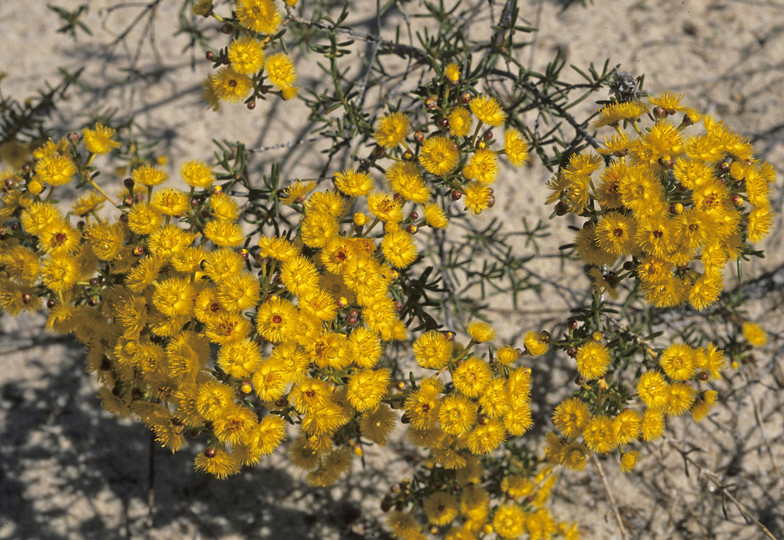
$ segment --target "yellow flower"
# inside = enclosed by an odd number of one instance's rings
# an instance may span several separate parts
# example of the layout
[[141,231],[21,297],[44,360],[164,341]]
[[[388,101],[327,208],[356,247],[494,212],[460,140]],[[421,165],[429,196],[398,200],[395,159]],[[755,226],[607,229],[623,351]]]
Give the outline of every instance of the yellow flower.
[[334,217],[327,213],[313,210],[308,210],[305,215],[300,227],[300,233],[302,241],[306,246],[317,248],[323,248],[334,238],[339,234],[339,225]]
[[402,229],[385,235],[381,244],[382,250],[387,261],[397,268],[406,268],[416,260],[417,254],[417,249],[413,241],[413,237]]
[[685,344],[672,344],[664,350],[659,360],[661,366],[667,376],[674,381],[685,381],[692,378],[696,373],[697,369],[696,362],[696,357],[694,349]]
[[563,436],[569,439],[573,439],[581,434],[590,419],[590,414],[586,404],[578,398],[568,398],[564,400],[555,408],[552,419],[554,425]]
[[398,161],[386,170],[385,176],[392,190],[404,198],[420,204],[426,203],[430,198],[430,193],[420,174],[420,170],[415,163],[407,161]]
[[296,202],[302,202],[307,194],[315,188],[317,184],[313,181],[304,182],[298,179],[298,181],[282,190],[281,197],[280,199],[282,204],[290,205]]
[[610,125],[615,125],[622,121],[634,121],[647,112],[648,105],[638,101],[633,102],[628,102],[612,103],[608,104],[599,111],[600,117],[594,123],[595,127],[600,127]]
[[230,66],[224,66],[212,77],[211,86],[215,96],[220,100],[232,103],[237,103],[243,101],[247,96],[253,87],[253,83],[249,77],[239,73]]
[[693,387],[686,383],[674,383],[668,386],[667,397],[667,402],[665,408],[665,413],[669,416],[678,416],[683,414],[691,408],[696,398],[696,391]]
[[454,370],[452,374],[453,382],[457,390],[461,392],[468,397],[474,398],[479,396],[492,379],[492,372],[490,367],[484,360],[477,357],[469,357],[461,362]]
[[228,58],[232,66],[237,73],[244,75],[251,75],[261,70],[264,65],[265,56],[264,51],[259,41],[251,37],[244,36],[232,41],[228,49]]
[[479,423],[467,436],[466,443],[469,450],[475,455],[486,454],[496,449],[506,439],[506,433],[503,421],[497,418],[493,419],[488,418]]
[[459,159],[459,152],[455,144],[449,139],[443,136],[435,136],[425,140],[420,150],[419,161],[422,166],[429,172],[437,176],[442,176],[452,171],[457,167]]
[[443,209],[436,203],[428,204],[424,207],[425,219],[428,225],[435,228],[443,228],[447,226],[449,221]]
[[205,451],[197,455],[194,461],[194,466],[196,470],[210,474],[220,479],[237,474],[240,470],[240,462],[231,454],[221,449],[209,448]]
[[640,398],[649,409],[661,409],[666,405],[668,396],[668,384],[663,375],[657,371],[653,370],[642,374],[638,380],[637,391]]
[[459,81],[460,73],[460,66],[455,63],[451,63],[446,66],[445,71],[445,77],[449,82],[454,84]]
[[622,446],[634,441],[639,437],[640,433],[642,418],[641,414],[631,409],[625,409],[613,418],[613,431],[618,444]]
[[56,155],[51,157],[45,157],[38,160],[35,165],[35,171],[38,179],[53,186],[59,186],[64,185],[71,181],[78,170],[69,155]]
[[265,34],[273,34],[277,30],[281,23],[282,18],[280,13],[276,7],[273,0],[236,0],[236,14],[241,25],[251,30]]
[[617,447],[618,443],[613,428],[613,422],[612,418],[603,415],[599,415],[592,418],[588,423],[583,431],[583,435],[586,446],[592,451],[596,453],[607,453]]
[[643,440],[650,442],[651,441],[661,437],[664,432],[665,422],[665,417],[663,411],[659,409],[646,409],[643,414],[641,425],[641,432]]
[[491,341],[495,338],[495,331],[489,324],[475,320],[468,323],[467,328],[467,332],[473,341],[480,343]]
[[529,157],[529,152],[527,143],[518,130],[514,128],[510,128],[505,131],[504,146],[504,151],[511,164],[516,167],[519,167],[527,162]]
[[242,272],[241,274],[229,277],[217,284],[217,298],[222,306],[231,311],[240,311],[252,308],[259,302],[260,286],[258,278],[246,272]]
[[281,273],[281,279],[288,290],[298,296],[307,296],[309,292],[314,291],[318,289],[319,274],[314,264],[308,259],[302,256],[296,256],[285,260],[283,266]]
[[381,446],[386,444],[387,437],[397,423],[397,416],[387,404],[381,403],[378,407],[370,411],[363,413],[360,420],[360,431],[362,436]]
[[451,358],[452,350],[452,343],[445,334],[436,330],[430,330],[418,338],[413,345],[413,349],[417,363],[422,367],[429,369],[439,369],[445,366]]
[[409,118],[401,112],[395,112],[382,116],[378,121],[374,135],[375,140],[381,147],[389,149],[396,147],[405,140],[409,130]]
[[749,242],[758,243],[768,235],[774,229],[774,216],[769,205],[767,204],[754,208],[750,213],[748,219],[748,236]]
[[474,214],[479,214],[486,209],[489,208],[493,199],[493,190],[485,184],[477,181],[470,181],[465,187],[465,197],[464,201],[466,209],[470,211]]
[[258,332],[265,340],[275,343],[282,342],[292,330],[297,314],[296,307],[289,301],[276,296],[272,296],[259,307],[256,318]]
[[767,334],[758,324],[747,321],[742,324],[742,331],[743,335],[750,344],[755,347],[761,347],[767,344],[768,339]]
[[135,182],[149,187],[152,186],[158,185],[164,182],[168,179],[168,175],[163,171],[148,164],[145,164],[132,170],[132,178]]
[[526,514],[522,507],[513,503],[507,503],[498,507],[495,511],[492,524],[494,530],[501,538],[508,539],[514,539],[519,537],[525,530],[525,524]]
[[[632,143],[627,132],[622,132],[611,136],[603,137],[604,148],[597,149],[603,155],[614,155],[620,157],[626,155]],[[619,164],[624,162],[615,162]]]
[[258,345],[253,341],[249,339],[226,344],[219,349],[217,357],[217,363],[223,371],[238,379],[244,379],[249,377],[255,372],[262,360],[261,352]]
[[439,415],[439,421],[442,429],[447,433],[453,435],[461,435],[469,431],[476,421],[477,415],[477,407],[475,403],[464,396],[457,394],[452,394],[442,399]]
[[251,432],[258,424],[258,419],[255,413],[246,407],[238,405],[230,405],[213,421],[215,437],[223,443],[234,445],[238,445],[245,442],[248,436]]
[[219,220],[232,221],[236,221],[239,216],[239,206],[228,194],[220,192],[221,193],[212,193],[209,199],[213,217]]
[[635,237],[637,233],[637,224],[634,218],[622,214],[618,212],[608,212],[599,222],[596,227],[596,236],[598,245],[605,251],[616,256],[621,256],[633,253],[636,249]]
[[183,230],[172,223],[152,232],[149,237],[147,247],[151,253],[167,258],[172,256],[192,243],[194,238],[194,234]]
[[405,402],[404,407],[412,429],[423,431],[435,427],[438,420],[440,402],[437,397],[438,391],[431,390],[423,386],[419,390],[412,392]]
[[575,250],[579,258],[589,264],[599,266],[612,265],[617,257],[602,249],[598,244],[596,234],[596,230],[594,226],[588,226],[579,230],[575,236]]
[[153,197],[152,206],[163,214],[170,216],[180,216],[186,213],[190,207],[190,199],[187,194],[174,188],[166,188],[156,192]]
[[634,469],[640,457],[640,453],[637,451],[630,451],[622,454],[620,459],[621,465],[621,471],[625,473],[630,471]]
[[242,244],[245,240],[245,236],[240,226],[234,223],[228,221],[212,219],[208,221],[204,227],[204,236],[208,238],[214,245],[222,247],[236,247]]
[[549,334],[542,332],[536,332],[528,331],[524,338],[524,344],[526,349],[530,355],[536,357],[545,354],[549,348],[550,337]]
[[429,522],[437,526],[442,526],[451,523],[459,514],[458,501],[454,496],[446,492],[436,492],[427,497],[424,501],[423,506]]
[[80,274],[77,262],[70,253],[64,252],[53,254],[41,262],[40,274],[43,285],[52,291],[58,293],[62,293],[68,290],[75,285],[80,276]]
[[85,148],[91,153],[96,154],[103,154],[108,152],[114,148],[118,148],[122,145],[119,142],[112,140],[114,133],[114,129],[104,126],[97,122],[94,129],[83,129],[82,132],[84,139]]
[[472,122],[472,118],[469,110],[463,107],[457,107],[450,112],[447,118],[451,136],[456,137],[465,137],[469,135]]
[[527,515],[526,522],[526,526],[530,539],[545,539],[550,538],[556,533],[556,522],[552,517],[548,509],[539,509]]
[[88,214],[96,212],[101,209],[105,200],[106,200],[104,196],[92,190],[88,190],[79,197],[72,207],[72,212],[82,218]]
[[205,17],[209,15],[213,8],[213,0],[195,0],[192,6],[192,13],[197,16]]
[[231,387],[221,382],[214,380],[209,380],[199,386],[196,401],[196,407],[200,415],[208,420],[218,420],[225,410],[234,405],[235,392]]
[[222,312],[213,320],[208,320],[205,326],[204,335],[212,342],[220,345],[242,340],[250,334],[252,328],[250,322],[240,314],[228,312]]
[[353,169],[348,169],[344,171],[335,173],[333,179],[336,188],[348,196],[353,197],[364,196],[371,192],[373,188],[373,180],[367,172],[359,172]]
[[481,148],[472,154],[468,164],[463,169],[463,175],[470,180],[477,180],[485,184],[490,184],[496,181],[498,170],[498,166],[495,152],[486,148]]
[[403,213],[402,204],[396,200],[389,194],[377,191],[370,194],[367,198],[368,208],[373,215],[383,222],[393,222],[397,223],[403,220]]
[[[290,58],[284,53],[277,53],[268,57],[265,63],[265,69],[270,82],[282,91],[289,89],[293,90],[293,85],[297,77],[294,65]],[[285,94],[284,98],[288,99]]]
[[506,121],[506,114],[501,107],[500,104],[496,98],[487,96],[477,96],[472,99],[469,104],[471,111],[481,122],[494,127],[500,126]]
[[389,389],[391,373],[389,369],[385,369],[372,370],[370,369],[357,371],[349,380],[347,388],[347,397],[352,406],[359,412],[365,412],[373,410],[377,407]]
[[594,341],[590,341],[579,348],[576,356],[577,368],[580,375],[587,380],[593,380],[602,377],[610,366],[611,360],[610,354],[607,348],[603,345]]
[[651,128],[644,138],[637,141],[632,147],[632,151],[640,162],[654,165],[660,162],[660,160],[673,158],[683,151],[683,146],[680,131],[675,127],[668,123],[658,123]]
[[215,180],[215,177],[211,169],[204,163],[200,161],[189,161],[182,164],[180,170],[180,175],[185,182],[190,186],[203,189],[209,188]]
[[388,514],[387,521],[391,531],[399,538],[409,538],[413,539],[426,538],[421,532],[415,518],[409,513],[398,511],[393,511]]

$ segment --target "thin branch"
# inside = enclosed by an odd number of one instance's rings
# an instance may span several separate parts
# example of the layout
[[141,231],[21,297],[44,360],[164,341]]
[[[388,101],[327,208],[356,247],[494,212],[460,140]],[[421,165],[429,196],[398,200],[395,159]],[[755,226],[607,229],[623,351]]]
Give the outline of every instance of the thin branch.
[[623,539],[627,539],[628,534],[624,526],[622,518],[616,502],[600,462],[595,454],[591,453],[591,457],[599,473],[609,499],[610,505],[613,511],[619,527],[619,531]]
[[778,539],[768,530],[766,526],[759,521],[749,508],[739,501],[726,487],[719,479],[719,475],[713,471],[699,464],[689,456],[687,451],[684,450],[671,441],[668,441],[668,445],[679,453],[684,461],[692,465],[698,469],[698,473],[706,478],[726,497],[733,502],[746,520],[752,523],[759,528],[766,537],[772,540]]

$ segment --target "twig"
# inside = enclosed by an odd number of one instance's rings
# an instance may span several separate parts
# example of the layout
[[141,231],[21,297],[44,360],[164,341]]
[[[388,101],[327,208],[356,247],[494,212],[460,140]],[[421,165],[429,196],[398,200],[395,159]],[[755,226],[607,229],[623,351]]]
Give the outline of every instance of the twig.
[[154,454],[156,445],[154,432],[150,430],[149,443],[148,472],[148,493],[147,497],[148,513],[148,529],[152,531],[154,522],[154,490],[155,468]]
[[590,453],[591,457],[602,479],[612,509],[619,527],[620,534],[623,539],[627,538],[628,534],[624,526],[622,518],[618,509],[618,507],[609,485],[606,477],[600,462],[595,455],[596,454]]
[[719,475],[711,470],[704,467],[689,457],[688,453],[669,440],[668,445],[679,453],[684,461],[692,465],[697,468],[700,475],[704,475],[723,495],[733,502],[746,520],[751,522],[759,528],[766,537],[772,540],[778,540],[754,515],[751,510],[741,503],[719,480]]
[[758,405],[753,393],[750,395],[753,407],[755,419],[762,435],[762,440],[771,461],[773,470],[777,476],[781,475],[780,469],[778,467],[775,457],[771,448],[770,442],[764,425],[760,417]]

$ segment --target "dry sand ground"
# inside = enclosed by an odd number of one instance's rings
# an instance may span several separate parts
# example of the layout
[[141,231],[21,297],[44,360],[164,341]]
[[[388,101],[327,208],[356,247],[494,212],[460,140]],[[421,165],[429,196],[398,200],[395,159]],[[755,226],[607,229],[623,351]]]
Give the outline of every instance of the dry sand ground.
[[[192,471],[189,451],[173,456],[157,448],[151,456],[147,431],[136,423],[118,422],[99,410],[93,383],[83,372],[81,349],[69,340],[44,334],[39,316],[0,320],[0,453],[0,538],[358,538],[376,535],[373,523],[357,517],[361,508],[373,510],[373,499],[396,473],[354,474],[341,487],[324,491],[305,488],[300,479],[277,467],[275,457],[252,473],[222,482],[207,480]],[[555,1],[520,1],[522,19],[540,27],[530,60],[538,68],[561,46],[569,62],[582,67],[608,59],[634,74],[645,73],[647,90],[669,89],[686,94],[689,104],[716,115],[752,140],[761,158],[772,162],[781,174],[784,158],[784,3],[759,1],[596,0],[592,6],[565,10]],[[212,138],[247,141],[251,149],[292,140],[303,123],[287,109],[262,104],[253,116],[230,108],[218,115],[202,109],[198,86],[208,68],[198,55],[194,71],[189,56],[182,57],[183,38],[170,38],[179,2],[165,2],[155,23],[159,57],[145,44],[138,62],[146,77],[136,93],[108,84],[119,76],[104,66],[94,43],[107,44],[140,7],[105,11],[119,2],[93,2],[88,19],[96,34],[93,42],[83,38],[77,43],[54,31],[59,23],[43,2],[5,0],[0,7],[3,42],[0,70],[9,73],[1,88],[8,94],[28,96],[46,80],[55,82],[57,66],[74,67],[89,61],[88,86],[102,100],[86,103],[77,96],[63,106],[58,120],[65,131],[79,114],[111,105],[124,115],[133,110],[144,127],[158,131],[173,165],[184,159],[210,156]],[[758,276],[769,270],[778,290],[755,303],[775,337],[755,369],[728,381],[726,404],[703,425],[674,423],[671,442],[681,447],[700,447],[689,457],[717,473],[719,482],[780,538],[784,533],[782,501],[784,455],[781,392],[784,381],[773,372],[781,352],[782,233],[768,241],[769,258],[748,266],[746,275]],[[605,463],[608,480],[632,538],[763,538],[758,527],[745,523],[737,506],[694,467],[685,475],[682,458],[664,443],[645,456],[638,473],[623,477],[612,463]],[[587,538],[621,538],[596,468],[563,482],[559,515],[583,521]],[[533,218],[546,218],[542,187],[549,174],[539,165],[500,180],[496,210],[501,218],[519,222],[519,207]],[[530,296],[525,309],[508,316],[509,301],[493,302],[505,336],[514,336],[547,320],[566,317],[555,290],[544,297]],[[307,174],[315,151],[298,148],[289,152],[286,171],[290,177]],[[125,63],[133,48],[113,50]],[[56,4],[73,9],[79,0],[61,0]],[[147,508],[154,493],[154,513],[151,526]],[[402,460],[392,452],[370,458]],[[406,12],[419,9],[417,1],[405,3]],[[780,214],[782,198],[779,189],[774,200]],[[282,153],[266,152],[259,159],[268,160]]]

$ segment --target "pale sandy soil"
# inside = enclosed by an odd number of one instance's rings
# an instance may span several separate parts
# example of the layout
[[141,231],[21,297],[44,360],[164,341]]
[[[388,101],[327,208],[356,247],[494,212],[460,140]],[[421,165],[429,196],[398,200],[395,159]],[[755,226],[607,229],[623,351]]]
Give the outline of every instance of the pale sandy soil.
[[[173,456],[156,447],[151,457],[147,431],[137,423],[118,422],[99,410],[93,381],[83,372],[81,348],[67,339],[45,334],[40,316],[0,319],[0,538],[374,538],[377,494],[405,468],[400,455],[386,450],[368,457],[381,463],[391,459],[393,466],[375,474],[356,472],[338,488],[322,491],[304,487],[299,476],[275,466],[282,460],[276,456],[252,473],[222,482],[207,480],[192,471],[190,449]],[[557,47],[565,50],[568,62],[583,68],[609,60],[635,75],[645,73],[647,90],[669,89],[686,94],[688,104],[715,115],[751,139],[761,158],[772,162],[781,175],[784,160],[784,3],[760,1],[596,0],[593,5],[561,11],[558,1],[519,1],[522,22],[540,27],[534,45],[525,52],[533,68],[541,69]],[[778,537],[784,536],[783,490],[784,430],[780,357],[782,349],[782,233],[767,241],[768,258],[745,266],[747,279],[773,272],[770,283],[779,289],[754,302],[773,338],[755,367],[723,383],[725,402],[704,424],[673,423],[669,440],[648,450],[637,473],[623,477],[612,460],[603,463],[615,502],[632,538],[764,538],[758,527],[745,521],[729,495],[711,483],[710,474],[688,467],[670,445],[698,449],[688,456],[716,474],[717,481]],[[8,94],[28,96],[45,81],[55,83],[59,65],[71,70],[87,61],[88,103],[77,90],[54,118],[63,132],[93,113],[115,107],[119,115],[134,113],[143,128],[157,132],[174,171],[180,161],[211,156],[211,139],[243,140],[254,149],[308,138],[302,108],[285,108],[274,102],[260,105],[252,115],[238,106],[216,114],[203,109],[198,86],[209,68],[200,55],[181,54],[185,38],[170,36],[177,20],[178,2],[164,2],[154,22],[156,48],[143,38],[137,66],[144,75],[135,92],[114,84],[121,74],[105,65],[105,53],[124,66],[135,53],[137,34],[124,46],[107,46],[141,6],[106,11],[120,2],[93,1],[88,18],[96,36],[76,42],[54,31],[60,23],[44,2],[4,0],[0,6],[0,30],[3,40],[0,70],[9,73],[1,88]],[[585,538],[621,538],[605,489],[594,466],[585,473],[562,479],[558,515],[584,522]],[[497,185],[495,216],[517,226],[521,211],[531,220],[546,219],[551,210],[542,206],[547,170],[536,164],[521,171],[506,173]],[[491,313],[508,341],[529,329],[550,327],[567,316],[567,306],[556,287],[539,294],[527,293],[516,311],[506,297],[493,299]],[[312,174],[321,158],[312,144],[255,153],[260,163],[282,158],[287,179]],[[587,285],[579,269],[541,266],[536,271],[555,279],[568,277],[575,288]],[[574,375],[555,365],[537,384],[563,384]],[[363,14],[376,3],[358,3],[357,29],[368,31]],[[565,234],[566,221],[550,223],[557,236]],[[303,80],[317,79],[316,70],[301,70]],[[488,21],[476,20],[475,32],[487,31]],[[773,202],[781,214],[782,194],[777,189]],[[73,9],[80,1],[61,0],[56,4]],[[408,13],[420,9],[417,1],[404,3]],[[588,101],[575,115],[586,113],[594,105]],[[371,516],[367,521],[357,515],[362,508]],[[152,519],[148,515],[150,497],[154,497]],[[544,403],[557,398],[540,393]]]

